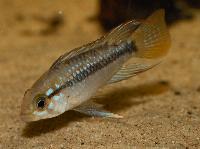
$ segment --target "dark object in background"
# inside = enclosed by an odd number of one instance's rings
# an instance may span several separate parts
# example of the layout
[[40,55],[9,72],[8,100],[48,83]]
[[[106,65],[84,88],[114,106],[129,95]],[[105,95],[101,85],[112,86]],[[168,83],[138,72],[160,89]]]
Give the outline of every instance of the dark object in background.
[[200,8],[200,0],[187,0],[187,2],[189,5],[190,6],[196,8]]
[[[37,14],[24,14],[18,13],[20,14],[16,14],[16,21],[22,26],[24,26],[21,31],[22,34],[23,32],[23,35],[34,36],[42,36],[51,35],[55,33],[61,28],[64,23],[64,20],[63,15],[59,14],[60,13],[55,13],[47,15]],[[35,26],[37,27],[34,27]]]
[[177,20],[184,19],[191,19],[192,15],[189,11],[189,6],[195,5],[196,6],[200,5],[200,1],[198,0],[100,0],[100,11],[99,18],[101,23],[105,29],[105,30],[109,30],[114,27],[128,20],[131,20],[132,18],[139,19],[143,18],[143,19],[150,15],[151,13],[160,8],[164,8],[166,12],[166,19],[168,24],[170,24]]
[[42,23],[46,24],[46,28],[45,28],[41,30],[40,29],[40,34],[43,35],[47,35],[57,32],[57,31],[64,22],[63,16],[59,14],[55,14],[53,15],[48,17],[36,16],[35,15],[35,19],[39,21],[40,22],[44,22]]

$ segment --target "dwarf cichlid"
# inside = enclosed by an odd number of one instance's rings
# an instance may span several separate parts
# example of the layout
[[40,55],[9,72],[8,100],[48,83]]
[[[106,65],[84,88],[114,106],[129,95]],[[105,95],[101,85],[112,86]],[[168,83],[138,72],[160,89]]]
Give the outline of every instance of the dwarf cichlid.
[[46,72],[34,83],[32,87],[25,92],[21,108],[21,118],[26,122],[49,118],[57,116],[69,110],[73,110],[93,116],[120,118],[122,117],[102,109],[101,106],[95,103],[90,100],[95,94],[98,89],[106,85],[124,80],[143,72],[155,66],[160,63],[162,59],[167,53],[170,46],[170,36],[165,23],[164,16],[164,10],[157,10],[144,21],[139,21],[133,20],[119,26],[106,35],[97,40],[82,46],[60,56]]

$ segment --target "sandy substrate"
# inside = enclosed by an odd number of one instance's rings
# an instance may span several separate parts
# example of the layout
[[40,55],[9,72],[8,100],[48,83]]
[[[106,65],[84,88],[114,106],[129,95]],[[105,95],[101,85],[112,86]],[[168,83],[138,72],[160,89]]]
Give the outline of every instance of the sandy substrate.
[[[54,60],[67,50],[74,48],[99,37],[103,34],[98,23],[94,18],[97,12],[97,2],[92,0],[78,0],[68,1],[60,0],[56,1],[42,0],[32,1],[28,0],[1,0],[0,5],[0,72],[0,148],[98,148],[116,148],[143,147],[160,147],[195,148],[200,147],[200,52],[199,44],[200,42],[200,16],[198,11],[194,20],[177,23],[170,28],[172,39],[172,45],[170,53],[164,62],[157,67],[145,73],[126,81],[108,86],[103,89],[99,92],[99,102],[104,104],[106,109],[124,116],[124,119],[115,119],[93,118],[71,111],[55,118],[27,124],[20,120],[19,115],[21,103],[24,92],[44,71],[48,69]],[[52,29],[48,22],[58,18],[58,25],[56,30]]]

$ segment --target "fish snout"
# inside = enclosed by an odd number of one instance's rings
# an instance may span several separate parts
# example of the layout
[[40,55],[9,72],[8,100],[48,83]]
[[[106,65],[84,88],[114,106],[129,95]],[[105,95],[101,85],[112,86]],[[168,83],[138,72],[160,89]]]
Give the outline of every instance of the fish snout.
[[21,119],[26,122],[28,122],[33,121],[34,117],[32,110],[28,108],[23,107],[23,103],[22,105],[20,115]]
[[21,105],[21,110],[20,115],[21,119],[26,122],[33,121],[34,117],[33,113],[34,109],[33,111],[33,106],[31,101],[30,98],[29,99],[26,92]]

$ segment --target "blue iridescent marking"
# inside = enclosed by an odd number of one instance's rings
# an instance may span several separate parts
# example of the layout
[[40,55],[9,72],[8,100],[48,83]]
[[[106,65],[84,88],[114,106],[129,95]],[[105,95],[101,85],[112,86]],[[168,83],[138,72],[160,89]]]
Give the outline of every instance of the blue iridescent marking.
[[46,93],[47,97],[48,96],[53,93],[53,89],[51,88],[49,88]]

